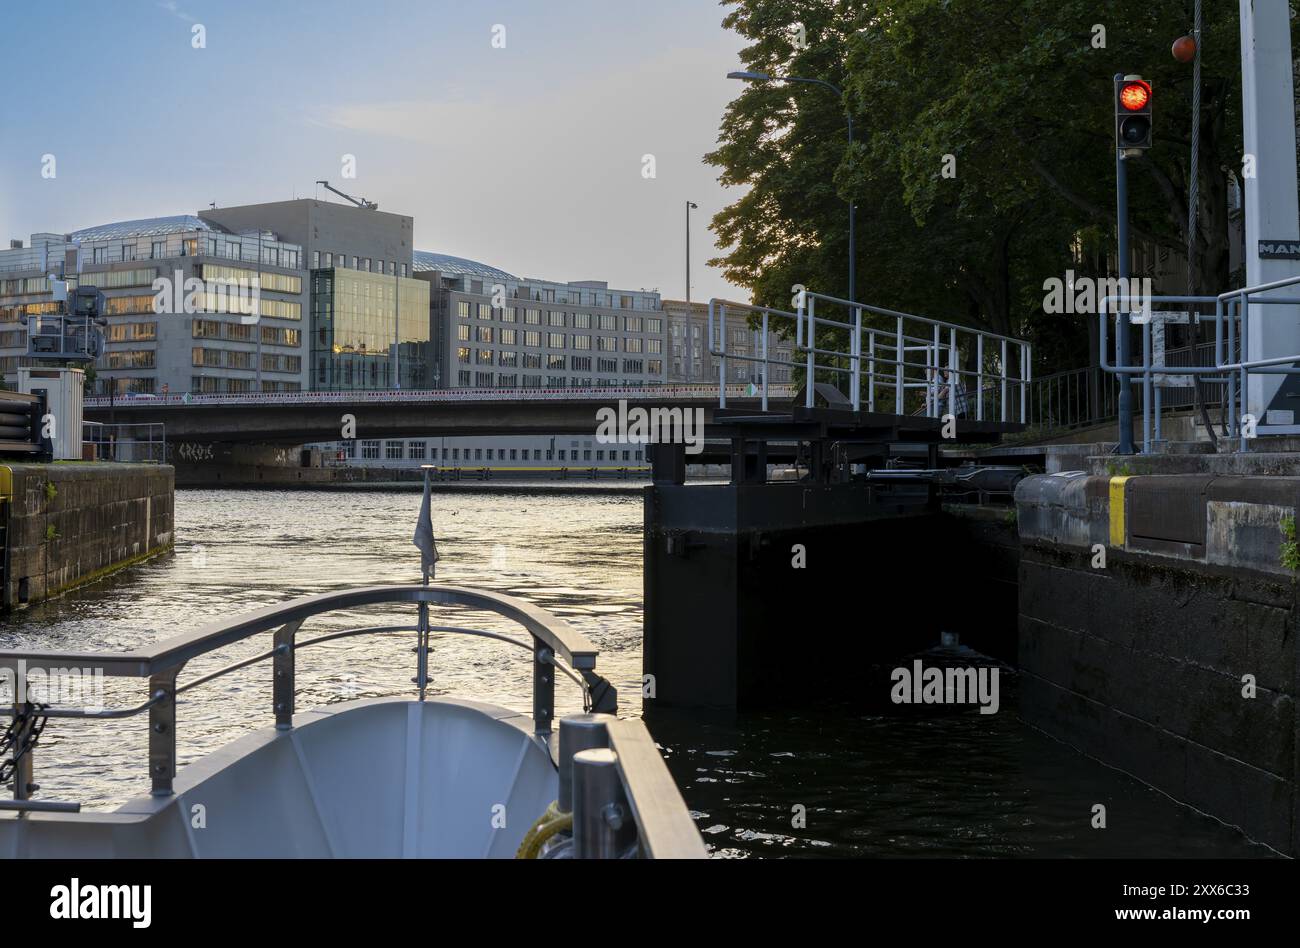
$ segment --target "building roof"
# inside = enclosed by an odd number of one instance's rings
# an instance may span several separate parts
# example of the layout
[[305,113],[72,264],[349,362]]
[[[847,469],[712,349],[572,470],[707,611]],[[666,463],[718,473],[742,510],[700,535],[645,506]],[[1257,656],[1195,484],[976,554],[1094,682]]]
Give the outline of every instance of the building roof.
[[123,239],[135,237],[158,236],[195,231],[210,231],[224,233],[225,231],[209,222],[194,215],[176,215],[110,223],[76,231],[68,236],[74,241],[85,241]]
[[502,270],[480,262],[444,254],[415,250],[413,254],[413,272],[439,271],[443,273],[455,275],[465,275],[505,280],[518,280],[519,278]]

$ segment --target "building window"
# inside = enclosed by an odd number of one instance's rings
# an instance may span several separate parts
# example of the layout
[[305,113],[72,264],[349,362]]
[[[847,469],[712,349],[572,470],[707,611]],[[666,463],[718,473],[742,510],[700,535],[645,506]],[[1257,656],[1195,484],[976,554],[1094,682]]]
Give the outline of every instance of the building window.
[[385,459],[390,460],[403,460],[404,446],[404,441],[387,441],[385,444]]
[[549,311],[548,316],[548,325],[554,327],[565,327],[565,311]]
[[426,456],[426,450],[427,444],[423,441],[409,441],[409,458],[413,460],[424,460]]
[[361,455],[362,459],[376,460],[379,458],[380,444],[379,440],[367,440],[361,442]]

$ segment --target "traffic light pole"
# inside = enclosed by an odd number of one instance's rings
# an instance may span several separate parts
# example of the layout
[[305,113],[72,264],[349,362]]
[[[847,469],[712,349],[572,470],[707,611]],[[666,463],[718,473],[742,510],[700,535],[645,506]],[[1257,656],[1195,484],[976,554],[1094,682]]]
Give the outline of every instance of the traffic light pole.
[[[1116,146],[1116,182],[1117,204],[1118,277],[1121,287],[1128,287],[1130,263],[1127,165],[1122,150]],[[1118,453],[1122,455],[1134,455],[1132,381],[1129,375],[1120,372],[1118,376],[1120,387],[1118,398]],[[1130,332],[1129,312],[1132,301],[1125,297],[1125,304],[1117,311],[1116,350],[1116,366],[1129,366]]]

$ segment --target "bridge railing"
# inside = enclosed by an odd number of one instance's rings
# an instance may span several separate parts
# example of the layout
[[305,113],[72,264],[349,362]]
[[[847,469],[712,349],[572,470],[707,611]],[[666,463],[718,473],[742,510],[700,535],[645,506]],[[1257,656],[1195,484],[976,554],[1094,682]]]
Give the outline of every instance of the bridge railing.
[[[720,403],[725,408],[728,361],[738,361],[760,365],[762,406],[767,410],[770,367],[776,365],[805,370],[805,406],[813,408],[817,373],[836,381],[847,378],[851,408],[871,411],[885,404],[894,414],[961,415],[983,421],[988,413],[1004,422],[1029,423],[1028,386],[1032,379],[1032,347],[1027,341],[908,313],[802,291],[795,312],[717,299],[709,300],[709,352],[719,361]],[[760,353],[754,356],[728,348],[728,315],[754,323],[761,331]],[[782,358],[769,352],[769,335],[773,330],[793,334],[802,359]],[[892,329],[868,323],[871,316],[891,319]],[[848,310],[848,319],[830,318],[828,311]],[[844,348],[830,348],[839,340]]]
[[158,422],[104,424],[97,422],[83,421],[83,445],[90,449],[93,459],[99,461],[123,462],[166,463],[167,453],[165,426]]
[[[495,388],[411,390],[322,391],[262,393],[196,394],[186,393],[142,394],[120,397],[97,396],[84,399],[84,407],[93,408],[162,406],[392,403],[557,400],[587,401],[609,399],[643,400],[708,399],[719,397],[719,388],[714,385],[648,385],[635,387]],[[745,397],[752,393],[747,382],[727,385],[727,393],[734,397]]]

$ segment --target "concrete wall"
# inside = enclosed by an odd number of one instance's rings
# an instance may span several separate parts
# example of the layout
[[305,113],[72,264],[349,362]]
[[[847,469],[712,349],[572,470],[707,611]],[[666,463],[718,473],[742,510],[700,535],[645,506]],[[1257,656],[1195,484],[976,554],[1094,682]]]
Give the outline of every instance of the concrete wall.
[[171,549],[173,541],[173,468],[146,464],[62,463],[58,464],[12,464],[0,467],[0,495],[4,500],[4,539],[3,606],[8,607],[44,599],[130,564]]
[[1297,730],[1296,573],[1290,564],[1285,526],[1296,514],[1300,478],[1197,475],[1116,477],[1043,474],[1023,481],[1016,493],[1021,544],[1019,641],[1021,714],[1033,725],[1282,851],[1300,854],[1297,802]]
[[[384,260],[384,273],[388,272],[389,263],[406,264],[408,277],[413,257],[413,217],[360,208],[331,201],[296,200],[204,210],[198,216],[238,232],[250,229],[268,229],[283,239],[301,245],[305,251],[304,268],[312,269],[313,252],[347,255],[347,266],[351,267],[351,257],[371,258],[373,267],[378,260]],[[344,190],[350,190],[340,182],[335,185]]]

